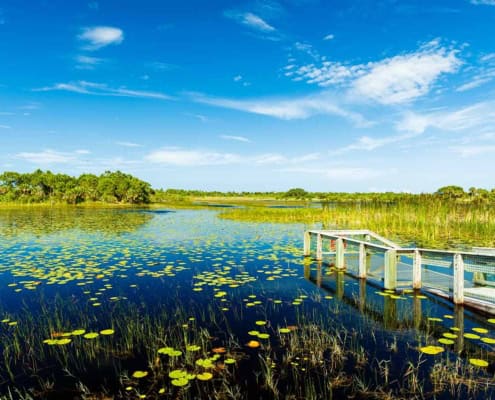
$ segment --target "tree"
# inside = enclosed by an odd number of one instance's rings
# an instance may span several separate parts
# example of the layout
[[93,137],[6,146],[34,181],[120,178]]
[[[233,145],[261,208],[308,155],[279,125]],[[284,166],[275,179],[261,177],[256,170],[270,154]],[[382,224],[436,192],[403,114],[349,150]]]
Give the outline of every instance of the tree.
[[300,199],[302,200],[307,198],[309,194],[308,192],[301,188],[293,188],[289,190],[282,196],[285,198],[289,198]]
[[463,188],[459,186],[451,185],[447,186],[445,186],[438,189],[435,193],[435,195],[437,195],[441,197],[454,200],[459,199],[465,197],[466,193],[465,193]]

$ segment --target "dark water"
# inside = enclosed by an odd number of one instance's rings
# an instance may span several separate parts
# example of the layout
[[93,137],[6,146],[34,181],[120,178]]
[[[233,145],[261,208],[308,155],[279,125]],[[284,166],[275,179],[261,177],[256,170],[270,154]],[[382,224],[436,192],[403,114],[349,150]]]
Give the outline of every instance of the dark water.
[[[493,325],[485,318],[419,293],[388,294],[326,266],[302,259],[302,225],[239,223],[217,219],[215,211],[121,210],[33,209],[0,212],[0,348],[0,398],[45,398],[49,399],[98,398],[242,399],[381,398],[491,398],[494,367],[493,345],[480,339],[493,338]],[[427,345],[443,346],[444,351],[436,355],[424,354],[418,349]],[[446,332],[457,335],[452,344],[438,343]],[[487,368],[470,365],[469,358],[489,361]],[[479,335],[473,338],[463,337],[463,332]]]

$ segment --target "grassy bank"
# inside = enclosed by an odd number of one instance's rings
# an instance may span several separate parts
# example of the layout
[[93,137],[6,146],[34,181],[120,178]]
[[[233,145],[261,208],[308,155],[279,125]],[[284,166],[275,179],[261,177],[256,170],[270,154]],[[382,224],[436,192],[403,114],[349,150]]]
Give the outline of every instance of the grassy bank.
[[280,208],[252,207],[228,210],[221,213],[220,218],[254,222],[304,223],[309,225],[320,224],[326,228],[359,229],[369,229],[404,244],[413,244],[424,247],[443,248],[469,246],[473,245],[495,247],[495,209],[488,204],[466,204],[436,200],[413,203],[409,202],[360,204],[335,204],[328,208]]

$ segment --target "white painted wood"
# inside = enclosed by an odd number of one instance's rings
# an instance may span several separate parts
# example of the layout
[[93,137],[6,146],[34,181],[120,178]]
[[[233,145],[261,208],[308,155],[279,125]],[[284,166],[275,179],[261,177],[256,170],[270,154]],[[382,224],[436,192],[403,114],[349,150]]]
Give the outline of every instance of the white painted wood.
[[366,278],[366,249],[364,243],[360,243],[359,246],[359,260],[358,277],[361,278]]
[[336,260],[335,264],[337,269],[343,269],[345,265],[344,264],[344,254],[345,252],[344,241],[341,237],[336,240]]
[[317,234],[317,242],[316,255],[316,259],[317,261],[321,261],[322,259],[322,238],[321,234]]
[[385,289],[396,289],[397,285],[397,254],[395,249],[391,249],[386,251],[384,255],[384,285]]
[[307,230],[304,234],[304,249],[303,253],[305,257],[306,257],[310,256],[311,250],[311,233],[308,231]]
[[462,255],[459,252],[454,255],[454,276],[453,299],[454,304],[464,304],[464,264]]
[[413,280],[412,285],[413,289],[420,289],[422,285],[421,268],[422,260],[422,256],[420,251],[415,249],[414,253],[413,264]]

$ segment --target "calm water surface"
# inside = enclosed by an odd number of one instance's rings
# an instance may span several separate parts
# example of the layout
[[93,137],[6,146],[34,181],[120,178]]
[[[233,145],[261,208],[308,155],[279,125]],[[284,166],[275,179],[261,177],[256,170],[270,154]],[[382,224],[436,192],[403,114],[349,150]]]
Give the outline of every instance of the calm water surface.
[[[303,225],[237,223],[216,218],[218,210],[130,210],[45,209],[0,210],[0,388],[1,398],[38,398],[57,399],[88,398],[171,398],[305,399],[316,398],[382,398],[391,392],[393,398],[491,398],[494,381],[494,322],[420,293],[389,293],[334,271],[331,265],[319,265],[301,257]],[[443,349],[434,356],[420,350],[429,344]],[[468,359],[487,361],[489,366],[474,366]]]

